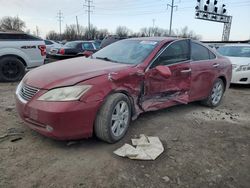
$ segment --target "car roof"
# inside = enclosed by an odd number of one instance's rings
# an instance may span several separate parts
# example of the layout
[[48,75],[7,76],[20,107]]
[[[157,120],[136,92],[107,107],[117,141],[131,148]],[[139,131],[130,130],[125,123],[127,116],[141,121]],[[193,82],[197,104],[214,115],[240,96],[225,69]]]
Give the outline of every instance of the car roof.
[[124,39],[127,40],[137,40],[148,41],[152,41],[163,42],[161,41],[169,42],[180,39],[182,38],[170,37],[137,37],[139,38],[134,38]]
[[14,31],[14,32],[9,31],[11,32],[7,31],[9,32],[0,31],[0,34],[14,34],[12,35],[17,34],[28,34],[24,32],[18,32]]
[[246,44],[227,44],[219,47],[227,46],[230,47],[238,47],[236,46],[240,47],[247,46],[245,47],[250,47],[250,44],[244,43]]
[[85,41],[78,40],[74,41],[67,41],[70,42],[80,43],[85,42],[95,42],[93,41]]

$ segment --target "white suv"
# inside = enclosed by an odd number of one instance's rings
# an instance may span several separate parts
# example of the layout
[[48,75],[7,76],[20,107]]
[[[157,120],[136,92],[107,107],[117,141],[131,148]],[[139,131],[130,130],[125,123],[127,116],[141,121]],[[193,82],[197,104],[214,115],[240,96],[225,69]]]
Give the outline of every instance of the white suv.
[[0,32],[0,81],[8,81],[8,82],[20,80],[24,75],[27,69],[28,69],[40,66],[44,64],[46,56],[46,47],[44,42],[42,39],[23,33],[4,32]]

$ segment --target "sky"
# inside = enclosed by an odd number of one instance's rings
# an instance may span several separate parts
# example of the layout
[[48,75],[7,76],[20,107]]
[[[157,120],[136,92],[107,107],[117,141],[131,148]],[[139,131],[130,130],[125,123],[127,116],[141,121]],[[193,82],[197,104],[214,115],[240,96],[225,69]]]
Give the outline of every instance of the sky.
[[[139,28],[153,26],[153,20],[155,20],[155,26],[169,30],[170,8],[166,5],[171,3],[172,0],[93,0],[93,6],[91,16],[91,23],[99,29],[105,28],[114,33],[117,26],[125,26],[136,32],[141,30]],[[60,9],[63,15],[62,29],[67,25],[76,24],[76,16],[78,17],[79,25],[88,26],[88,18],[85,5],[85,0],[7,0],[0,0],[0,18],[7,16],[18,16],[26,22],[27,29],[31,29],[31,33],[36,30],[36,26],[39,28],[40,36],[45,37],[47,32],[53,30],[59,33],[59,24],[57,16]],[[197,3],[197,0],[175,0],[175,5],[179,7],[173,11],[173,30],[182,28],[186,26],[197,34],[202,36],[202,40],[222,40],[223,23],[218,23],[195,19],[195,7]],[[218,0],[218,4],[225,4],[229,15],[233,16],[230,40],[245,40],[250,39],[250,0]]]

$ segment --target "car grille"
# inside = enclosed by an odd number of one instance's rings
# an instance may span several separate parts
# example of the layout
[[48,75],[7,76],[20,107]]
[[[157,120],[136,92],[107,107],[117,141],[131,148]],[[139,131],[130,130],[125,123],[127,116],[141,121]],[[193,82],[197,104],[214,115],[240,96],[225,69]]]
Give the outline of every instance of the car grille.
[[35,94],[39,91],[39,89],[23,84],[20,88],[18,94],[19,92],[20,97],[26,101],[30,101]]

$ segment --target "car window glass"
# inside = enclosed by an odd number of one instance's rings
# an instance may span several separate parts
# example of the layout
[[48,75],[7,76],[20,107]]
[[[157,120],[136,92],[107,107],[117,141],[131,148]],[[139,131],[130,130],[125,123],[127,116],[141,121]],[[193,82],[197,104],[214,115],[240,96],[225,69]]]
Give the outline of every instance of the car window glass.
[[117,63],[132,64],[139,64],[143,62],[158,45],[159,41],[144,40],[146,41],[138,40],[121,40],[119,41],[111,44],[100,50],[93,55],[93,58],[105,58]]
[[226,56],[239,57],[250,57],[250,47],[248,46],[223,46],[218,49],[218,52],[222,55]]
[[67,42],[64,46],[68,48],[76,48],[78,43],[76,42]]
[[45,44],[48,45],[52,45],[53,43],[51,41],[45,40]]
[[209,50],[205,47],[199,44],[192,42],[191,45],[191,57],[193,61],[207,60],[211,58],[210,57]]
[[83,49],[86,50],[94,50],[94,48],[92,44],[90,43],[83,43],[82,46]]
[[155,67],[159,65],[167,65],[177,63],[183,61],[189,60],[190,59],[189,50],[189,41],[187,40],[181,40],[183,41],[179,41],[175,42],[166,48],[161,54],[154,62],[152,67]]
[[97,50],[98,49],[100,48],[100,43],[96,42],[94,42],[94,44]]
[[215,59],[216,57],[216,55],[209,50],[209,58],[211,59]]
[[4,34],[0,34],[0,39],[5,40],[41,40],[33,36],[26,34],[18,33],[14,33],[8,34],[2,33]]

